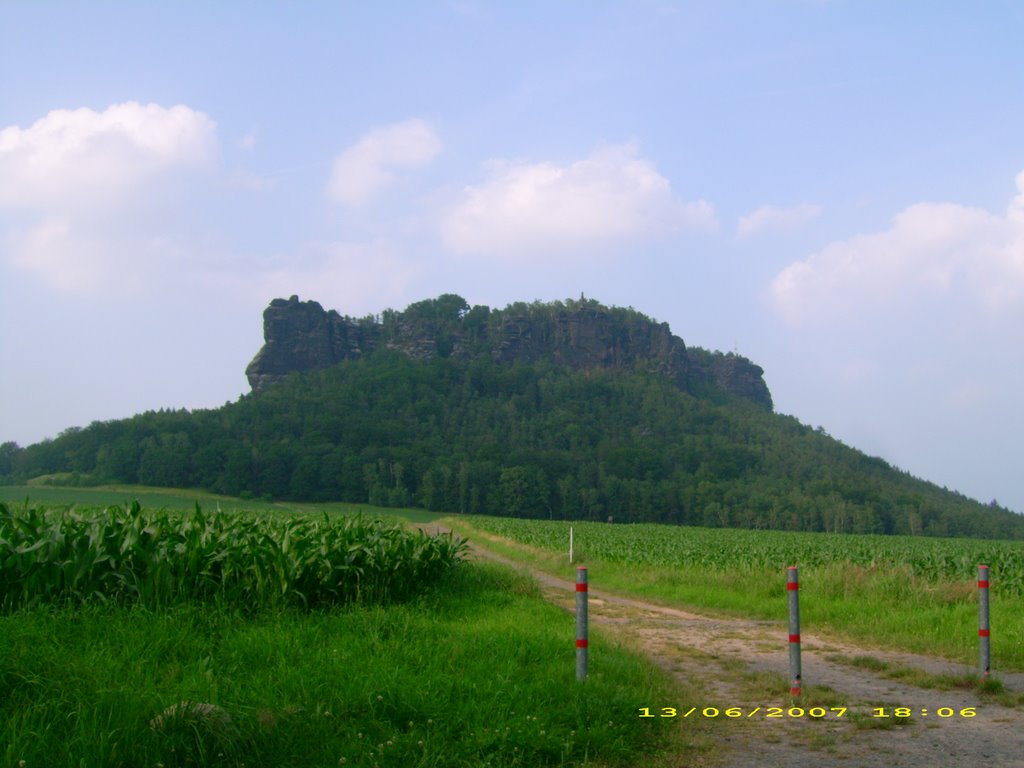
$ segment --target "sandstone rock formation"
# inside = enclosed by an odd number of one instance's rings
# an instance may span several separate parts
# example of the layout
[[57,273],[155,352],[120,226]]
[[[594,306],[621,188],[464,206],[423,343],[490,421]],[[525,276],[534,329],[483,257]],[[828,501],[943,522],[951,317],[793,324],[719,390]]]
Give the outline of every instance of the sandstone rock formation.
[[314,301],[302,302],[294,295],[287,299],[274,299],[264,312],[264,345],[245,370],[252,390],[258,391],[294,372],[312,370],[328,367],[344,360],[356,358],[374,348],[380,330],[344,317],[333,310],[326,312],[320,304]]
[[599,368],[658,372],[671,378],[681,388],[694,394],[712,389],[746,398],[770,410],[773,404],[761,368],[742,356],[687,348],[681,338],[672,334],[667,324],[655,322],[633,310],[605,307],[592,300],[512,305],[503,310],[469,306],[461,297],[450,294],[412,305],[404,312],[387,311],[382,319],[368,317],[357,319],[326,310],[316,301],[300,301],[297,296],[273,300],[264,312],[264,345],[245,370],[253,392],[259,392],[293,372],[319,369],[364,356],[380,348],[396,349],[414,358],[488,356],[500,362],[548,360],[580,370]]

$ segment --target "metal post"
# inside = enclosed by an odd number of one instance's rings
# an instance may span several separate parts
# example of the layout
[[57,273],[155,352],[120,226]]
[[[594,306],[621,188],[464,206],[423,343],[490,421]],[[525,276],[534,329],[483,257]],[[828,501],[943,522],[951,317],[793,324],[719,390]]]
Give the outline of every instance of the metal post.
[[789,599],[789,654],[791,687],[790,692],[792,696],[799,696],[801,691],[802,679],[800,648],[799,596],[798,570],[796,566],[789,566],[787,580],[787,588]]
[[588,619],[587,608],[588,592],[587,567],[577,567],[576,597],[576,680],[582,680],[587,677],[588,659]]
[[987,680],[990,674],[990,639],[989,616],[989,567],[985,565],[978,565],[979,607],[979,625],[980,675],[982,680]]
[[569,556],[570,564],[574,563],[573,562],[573,527],[570,527],[569,548]]

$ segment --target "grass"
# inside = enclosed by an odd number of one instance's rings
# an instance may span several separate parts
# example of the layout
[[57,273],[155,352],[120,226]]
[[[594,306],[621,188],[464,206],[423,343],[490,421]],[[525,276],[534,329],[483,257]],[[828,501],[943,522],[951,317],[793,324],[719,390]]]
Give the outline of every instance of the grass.
[[[592,635],[590,678],[575,682],[573,617],[542,601],[533,581],[498,566],[465,563],[432,592],[408,604],[305,612],[284,610],[250,615],[207,604],[187,604],[160,611],[104,605],[23,609],[0,619],[0,768],[55,766],[336,766],[540,766],[697,765],[708,744],[701,734],[683,735],[665,722],[637,721],[636,708],[650,702],[700,701],[699,691],[681,690],[657,669],[598,633]],[[180,702],[212,703],[228,717],[181,717],[153,727],[154,718]]]
[[868,670],[887,678],[917,687],[942,691],[957,690],[970,690],[981,696],[997,702],[1007,707],[1012,708],[1024,705],[1024,693],[1008,691],[998,677],[981,679],[973,672],[956,675],[952,674],[936,674],[911,666],[889,662],[869,655],[863,655],[850,658],[839,654],[834,654],[826,657],[831,662]]
[[[803,631],[826,631],[881,648],[939,655],[970,667],[976,663],[978,615],[976,595],[969,582],[931,582],[898,569],[872,569],[836,562],[800,570],[800,610]],[[584,556],[593,588],[633,595],[656,602],[729,615],[786,621],[787,613],[784,566],[774,570],[759,567],[707,569],[683,563],[671,568],[610,561]],[[993,592],[991,653],[995,665],[1007,671],[1024,671],[1024,597]],[[448,517],[441,521],[463,537],[474,540],[503,555],[564,578],[574,578],[566,553],[532,547],[482,531],[461,517]]]

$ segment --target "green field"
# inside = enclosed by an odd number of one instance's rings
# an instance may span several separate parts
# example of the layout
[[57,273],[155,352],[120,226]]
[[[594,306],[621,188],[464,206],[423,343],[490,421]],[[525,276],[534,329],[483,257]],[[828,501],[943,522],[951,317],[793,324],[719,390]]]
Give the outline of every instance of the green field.
[[[471,540],[478,539],[504,553],[566,578],[573,578],[568,558],[569,530],[573,526],[575,563],[589,566],[592,585],[676,605],[726,611],[739,615],[784,621],[787,617],[786,570],[791,564],[799,567],[802,626],[806,632],[829,630],[878,646],[941,655],[970,667],[977,665],[977,564],[990,565],[993,664],[995,669],[1024,671],[1024,542],[796,533],[649,525],[619,525],[476,517],[448,517],[444,522]],[[486,533],[519,544],[514,547],[486,537]]]
[[[636,721],[636,708],[656,700],[700,704],[702,692],[682,686],[599,631],[592,631],[591,676],[581,685],[574,680],[574,617],[544,602],[534,581],[500,566],[454,561],[418,587],[360,589],[342,585],[346,565],[377,576],[415,572],[416,553],[434,538],[394,524],[435,521],[512,558],[571,580],[576,565],[587,564],[592,588],[629,594],[672,605],[785,621],[787,565],[800,566],[802,630],[851,637],[865,645],[945,656],[971,669],[977,663],[977,563],[991,567],[993,671],[1024,670],[1024,547],[1021,543],[792,533],[573,522],[575,563],[568,563],[568,522],[456,516],[441,519],[419,511],[336,504],[269,504],[168,489],[134,488],[85,489],[25,486],[0,489],[8,527],[0,530],[0,583],[10,597],[0,598],[0,766],[88,766],[536,766],[697,765],[714,756],[720,725],[712,721],[684,732],[656,719]],[[214,720],[161,714],[182,701],[216,705]],[[371,551],[367,561],[345,558]]]
[[125,505],[136,499],[144,508],[178,510],[191,509],[198,502],[206,509],[216,511],[279,512],[286,516],[305,513],[353,514],[362,513],[376,517],[391,518],[423,523],[438,520],[443,514],[420,509],[404,508],[385,508],[368,505],[339,502],[322,503],[274,502],[257,499],[246,500],[209,493],[204,491],[129,485],[85,487],[34,485],[0,486],[0,501],[13,505],[23,504],[27,499],[31,502],[50,505],[80,505],[84,506]]
[[[232,513],[170,508],[58,506],[22,502],[0,506],[0,606],[0,768],[92,766],[602,766],[694,764],[710,747],[707,723],[684,734],[667,721],[636,721],[636,708],[652,701],[700,702],[701,692],[682,688],[664,673],[598,632],[593,632],[591,674],[585,682],[575,681],[574,618],[543,600],[534,581],[500,566],[452,561],[412,586],[401,575],[452,552],[449,537],[430,537],[358,516],[281,514],[279,509]],[[369,578],[390,575],[404,588],[366,588]],[[338,579],[346,568],[359,568],[360,582]]]

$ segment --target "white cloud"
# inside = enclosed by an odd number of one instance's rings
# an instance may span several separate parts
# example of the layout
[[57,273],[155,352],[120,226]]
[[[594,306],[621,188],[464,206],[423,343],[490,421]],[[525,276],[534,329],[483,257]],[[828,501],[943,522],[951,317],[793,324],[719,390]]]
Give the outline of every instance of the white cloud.
[[[365,243],[330,242],[310,244],[291,257],[288,264],[266,270],[255,276],[245,291],[262,299],[270,297],[296,295],[317,300],[327,308],[335,308],[345,314],[357,315],[378,311],[392,303],[403,300],[420,273],[419,267],[401,256],[391,244],[383,241]],[[227,276],[227,282],[238,285],[237,276]]]
[[635,144],[601,147],[587,158],[563,167],[552,163],[522,164],[494,161],[488,165],[488,178],[483,184],[465,188],[462,201],[448,211],[442,222],[442,237],[449,248],[458,253],[511,255],[523,259],[587,247],[599,247],[611,241],[657,236],[687,228],[714,229],[717,225],[712,205],[702,200],[686,203],[674,198],[669,181],[647,160],[639,157]]
[[27,209],[57,206],[63,208],[106,205],[134,192],[139,186],[155,175],[179,169],[209,168],[217,155],[216,126],[206,115],[181,105],[167,108],[154,104],[127,103],[111,105],[101,113],[87,108],[52,111],[26,129],[11,125],[0,132],[0,207]]
[[255,133],[249,132],[240,138],[237,144],[239,148],[244,151],[251,151],[256,147],[257,139]]
[[822,209],[820,205],[807,203],[787,208],[768,205],[762,206],[739,220],[737,231],[737,237],[744,238],[767,231],[787,231],[799,228],[818,216]]
[[183,253],[164,232],[153,231],[152,222],[174,217],[166,193],[179,178],[215,167],[218,153],[215,123],[205,115],[182,105],[166,108],[156,104],[129,102],[110,106],[100,113],[90,109],[54,110],[25,129],[13,125],[0,131],[0,213],[9,224],[0,241],[0,253],[14,267],[37,275],[59,290],[87,294],[99,292],[107,286],[115,292],[133,291],[164,276]]
[[885,312],[910,307],[921,301],[945,297],[970,302],[990,313],[1020,307],[1024,296],[1024,173],[1017,176],[1018,195],[1012,200],[1005,215],[995,215],[980,209],[949,203],[921,203],[909,207],[896,216],[887,230],[833,243],[802,261],[793,263],[775,277],[768,291],[778,313],[794,324],[869,310]]
[[419,118],[374,129],[362,137],[358,142],[334,158],[331,177],[327,186],[327,193],[332,200],[343,205],[361,205],[395,180],[395,171],[422,167],[429,164],[441,151],[442,144],[429,123]]
[[80,219],[54,217],[44,219],[33,226],[7,233],[0,242],[3,251],[12,265],[25,272],[37,275],[59,291],[84,295],[106,293],[122,296],[136,294],[153,285],[189,284],[195,276],[188,273],[202,257],[194,243],[187,248],[165,234],[134,231],[130,228],[119,230],[106,223],[85,222]]
[[48,218],[27,229],[12,232],[4,238],[4,248],[12,264],[26,271],[40,274],[60,290],[89,292],[95,289],[105,269],[100,268],[105,251],[95,243],[84,238],[71,237],[71,222],[66,218]]
[[826,425],[832,434],[871,453],[877,452],[904,469],[984,499],[1020,491],[1005,479],[1015,476],[1005,447],[1024,426],[1019,409],[1014,408],[1014,385],[1024,377],[1024,365],[1016,352],[1021,346],[1024,323],[1024,176],[1020,174],[1013,199],[1002,213],[954,203],[918,203],[899,212],[884,229],[832,243],[778,273],[767,294],[780,318],[791,327],[776,336],[791,358],[774,362],[776,405]]

